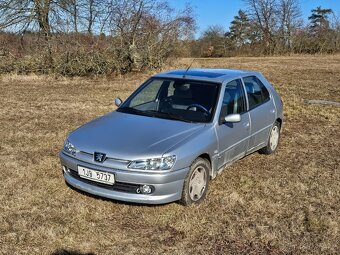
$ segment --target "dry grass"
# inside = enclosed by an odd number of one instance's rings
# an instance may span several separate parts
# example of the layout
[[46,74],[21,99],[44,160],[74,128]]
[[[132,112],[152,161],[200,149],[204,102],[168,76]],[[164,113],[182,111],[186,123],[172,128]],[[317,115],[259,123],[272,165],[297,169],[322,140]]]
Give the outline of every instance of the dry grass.
[[[259,70],[265,74],[284,98],[286,122],[279,151],[274,155],[266,156],[255,153],[243,159],[227,169],[211,183],[207,198],[200,206],[186,208],[174,203],[161,206],[142,206],[94,198],[71,189],[65,185],[59,164],[58,153],[68,132],[85,122],[113,110],[113,99],[119,95],[124,98],[150,74],[138,74],[120,78],[74,79],[31,76],[0,76],[1,99],[0,104],[0,168],[1,176],[0,199],[0,254],[163,254],[280,254],[287,253],[302,254],[340,254],[340,134],[339,130],[340,107],[303,104],[303,99],[320,99],[340,101],[340,56],[305,56],[254,58],[205,59],[194,62],[193,66],[237,68]],[[181,60],[176,67],[184,66],[191,60]]]

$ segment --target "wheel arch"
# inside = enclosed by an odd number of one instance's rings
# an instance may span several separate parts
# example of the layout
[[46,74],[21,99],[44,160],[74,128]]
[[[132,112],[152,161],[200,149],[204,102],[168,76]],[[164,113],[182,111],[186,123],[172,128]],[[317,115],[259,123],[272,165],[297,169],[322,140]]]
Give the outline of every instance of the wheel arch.
[[195,160],[198,158],[200,158],[204,159],[208,161],[210,166],[209,173],[211,180],[214,176],[213,172],[214,174],[214,172],[212,159],[209,153],[201,153],[201,154],[197,156]]
[[281,129],[283,121],[281,118],[277,118],[276,120],[280,125],[280,129]]
[[207,153],[203,153],[196,158],[200,158],[199,157],[207,160],[210,164],[211,167],[211,162],[212,164],[211,159],[211,158],[209,154]]

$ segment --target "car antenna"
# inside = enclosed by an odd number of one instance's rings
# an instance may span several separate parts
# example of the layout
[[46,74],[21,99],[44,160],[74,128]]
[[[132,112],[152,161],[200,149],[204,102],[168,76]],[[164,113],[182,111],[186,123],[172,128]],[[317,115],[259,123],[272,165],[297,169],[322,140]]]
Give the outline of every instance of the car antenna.
[[183,78],[185,78],[186,74],[191,67],[193,63],[196,59],[195,57],[191,62],[187,69],[185,71],[183,75]]

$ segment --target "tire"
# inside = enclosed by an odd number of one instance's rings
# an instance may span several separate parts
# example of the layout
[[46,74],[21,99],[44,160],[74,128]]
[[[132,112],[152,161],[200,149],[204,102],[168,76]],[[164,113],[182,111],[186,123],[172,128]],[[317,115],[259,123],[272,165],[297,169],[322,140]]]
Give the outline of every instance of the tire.
[[272,127],[268,138],[268,141],[267,145],[263,148],[258,151],[262,154],[270,155],[268,154],[273,154],[277,149],[279,144],[280,136],[280,123],[276,121]]
[[205,198],[208,188],[210,176],[209,174],[211,169],[210,163],[206,160],[202,158],[197,158],[192,164],[189,172],[184,182],[181,201],[179,201],[182,205],[189,206],[193,204],[198,204]]

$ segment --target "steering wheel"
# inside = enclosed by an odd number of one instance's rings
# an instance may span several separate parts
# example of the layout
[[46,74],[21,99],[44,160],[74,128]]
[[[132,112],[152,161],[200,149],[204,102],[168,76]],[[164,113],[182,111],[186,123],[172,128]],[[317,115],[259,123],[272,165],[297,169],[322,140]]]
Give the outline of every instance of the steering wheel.
[[200,109],[205,113],[203,114],[209,115],[210,113],[205,107],[199,104],[193,104],[189,105],[186,109],[186,110],[190,110],[191,108],[196,107]]
[[172,98],[167,97],[169,98],[164,98],[160,100],[159,109],[162,112],[164,112],[164,110],[171,108],[172,100]]

